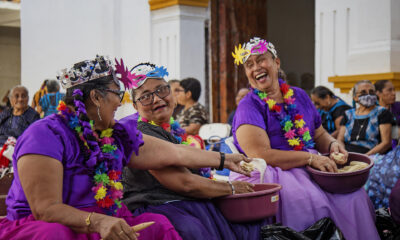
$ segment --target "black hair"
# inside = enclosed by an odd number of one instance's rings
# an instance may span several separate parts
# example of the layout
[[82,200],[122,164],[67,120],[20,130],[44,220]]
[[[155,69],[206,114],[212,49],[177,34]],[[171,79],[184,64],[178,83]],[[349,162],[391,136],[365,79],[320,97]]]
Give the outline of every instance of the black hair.
[[201,90],[201,86],[200,81],[194,78],[189,78],[191,77],[187,78],[186,78],[180,81],[180,86],[184,89],[185,93],[189,91],[191,92],[191,98],[195,101],[197,102],[200,96]]
[[316,96],[321,99],[325,99],[328,96],[332,97],[330,98],[334,98],[336,97],[333,92],[329,89],[323,86],[318,86],[313,89],[312,88],[311,94]]
[[375,90],[378,92],[382,92],[386,84],[387,83],[391,81],[388,80],[379,80],[375,82],[374,87],[375,85]]
[[[69,88],[67,89],[66,94],[63,100],[66,104],[74,107],[75,111],[78,111],[78,106],[75,105],[75,99],[85,104],[86,100],[90,98],[90,92],[95,89],[100,90],[107,89],[109,84],[114,83],[114,79],[112,75],[108,75],[97,79],[88,81]],[[93,134],[82,135],[86,140],[91,151],[96,152],[96,148],[98,148],[98,144],[96,138]],[[87,151],[87,148],[76,132],[73,133],[77,136],[81,152],[84,156],[85,162],[90,158],[90,152]],[[82,124],[83,128],[89,128],[90,125],[90,120],[88,116],[80,111],[78,118],[82,121],[88,124]],[[104,72],[107,71],[108,67],[100,62],[101,69],[96,70]],[[85,62],[81,62],[74,65],[74,68],[77,69],[81,67],[85,67]],[[74,91],[78,89],[81,90],[83,94],[82,96],[78,95],[73,96]],[[101,91],[98,92],[103,96],[106,94]],[[90,128],[89,130],[87,132],[92,132]],[[82,128],[82,132],[86,132],[83,129]],[[91,76],[87,76],[88,78]]]
[[60,90],[60,86],[57,80],[49,80],[46,84],[47,89],[48,93],[52,93],[57,92]]

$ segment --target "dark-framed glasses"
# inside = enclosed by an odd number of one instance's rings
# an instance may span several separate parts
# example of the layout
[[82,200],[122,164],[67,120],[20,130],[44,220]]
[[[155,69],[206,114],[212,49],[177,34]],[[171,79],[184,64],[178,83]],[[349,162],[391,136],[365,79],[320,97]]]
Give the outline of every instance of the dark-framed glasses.
[[113,93],[117,95],[118,95],[119,99],[120,97],[120,102],[122,102],[125,92],[126,91],[121,90],[109,89],[102,89],[105,91]]
[[169,85],[164,85],[159,87],[155,90],[155,91],[147,93],[139,97],[136,101],[138,101],[144,106],[150,105],[153,103],[154,99],[154,94],[155,94],[160,98],[162,99],[166,97],[170,94],[171,90]]

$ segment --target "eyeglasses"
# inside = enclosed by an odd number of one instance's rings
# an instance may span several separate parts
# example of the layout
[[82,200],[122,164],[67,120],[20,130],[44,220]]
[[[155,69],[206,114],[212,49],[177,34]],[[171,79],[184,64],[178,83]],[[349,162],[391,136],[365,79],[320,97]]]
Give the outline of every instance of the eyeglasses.
[[356,95],[360,96],[369,95],[367,94],[371,95],[375,95],[375,90],[371,89],[367,92],[366,90],[362,90],[362,91],[357,93]]
[[147,93],[138,98],[136,101],[138,101],[144,106],[150,105],[153,103],[154,99],[154,94],[156,94],[159,98],[163,99],[169,95],[171,91],[170,90],[170,86],[168,85],[158,87],[155,91],[148,93]]
[[119,99],[120,97],[120,101],[121,103],[124,96],[125,92],[125,91],[120,90],[108,89],[102,89],[105,91],[113,93],[117,95],[118,95]]

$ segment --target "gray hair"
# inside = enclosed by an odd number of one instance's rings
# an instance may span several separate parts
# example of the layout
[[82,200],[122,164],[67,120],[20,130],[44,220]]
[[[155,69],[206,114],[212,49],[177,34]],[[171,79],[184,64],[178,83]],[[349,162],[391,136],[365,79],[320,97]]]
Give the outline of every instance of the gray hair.
[[47,90],[49,93],[58,92],[60,90],[60,86],[57,80],[49,80],[46,84]]
[[373,83],[371,81],[367,80],[361,80],[359,81],[354,85],[352,93],[352,94],[354,98],[358,89],[358,86],[362,84],[371,84],[375,90],[375,87]]
[[12,87],[9,93],[8,97],[10,98],[12,97],[14,92],[16,89],[20,89],[20,88],[24,90],[29,97],[29,92],[27,88],[25,86],[19,85],[15,85],[17,86]]

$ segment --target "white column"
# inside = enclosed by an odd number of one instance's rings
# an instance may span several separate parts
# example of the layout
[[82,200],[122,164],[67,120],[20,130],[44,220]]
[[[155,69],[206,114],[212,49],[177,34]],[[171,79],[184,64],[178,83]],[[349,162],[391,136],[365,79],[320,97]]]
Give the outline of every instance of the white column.
[[168,79],[176,79],[180,80],[187,77],[193,77],[199,80],[202,86],[202,92],[199,100],[204,106],[205,84],[205,32],[206,8],[202,7],[198,7],[181,5],[175,5],[164,8],[151,11],[151,21],[152,25],[151,38],[151,61],[158,65],[166,66],[170,74]]
[[[315,55],[315,67],[316,85],[323,85],[333,89],[333,84],[328,82],[328,76],[334,76],[394,72],[400,71],[400,28],[398,27],[400,23],[400,2],[396,0],[337,0],[333,1],[329,0],[316,0],[315,17],[316,28],[315,33],[316,48]],[[339,89],[335,89],[335,93],[349,99],[349,96],[339,94]]]

